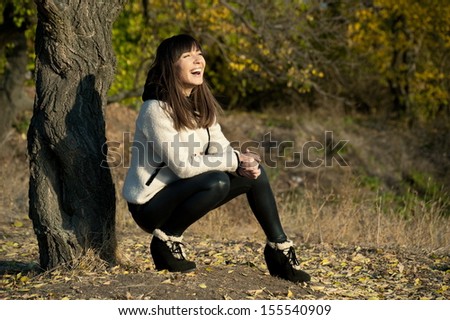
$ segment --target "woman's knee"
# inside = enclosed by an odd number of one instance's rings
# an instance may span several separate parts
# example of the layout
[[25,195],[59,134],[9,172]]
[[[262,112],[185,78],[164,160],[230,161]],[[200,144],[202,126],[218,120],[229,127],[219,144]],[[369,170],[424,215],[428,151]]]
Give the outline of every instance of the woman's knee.
[[217,171],[212,171],[205,175],[203,186],[205,187],[205,189],[217,192],[222,194],[223,193],[227,194],[229,192],[230,186],[230,181],[229,177],[225,172]]

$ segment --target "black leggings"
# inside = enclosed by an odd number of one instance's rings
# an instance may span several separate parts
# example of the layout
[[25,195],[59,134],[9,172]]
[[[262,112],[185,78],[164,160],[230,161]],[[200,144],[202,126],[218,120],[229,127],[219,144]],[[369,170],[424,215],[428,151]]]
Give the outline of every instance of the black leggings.
[[268,240],[272,242],[284,242],[287,238],[283,230],[280,220],[275,200],[265,171],[261,167],[261,175],[256,179],[250,179],[219,171],[209,171],[187,179],[181,179],[167,186],[156,194],[150,201],[142,205],[128,204],[130,212],[138,225],[147,232],[152,233],[154,229],[160,229],[168,235],[181,236],[187,228],[210,211],[222,205],[241,194],[245,193],[252,211],[260,224]]

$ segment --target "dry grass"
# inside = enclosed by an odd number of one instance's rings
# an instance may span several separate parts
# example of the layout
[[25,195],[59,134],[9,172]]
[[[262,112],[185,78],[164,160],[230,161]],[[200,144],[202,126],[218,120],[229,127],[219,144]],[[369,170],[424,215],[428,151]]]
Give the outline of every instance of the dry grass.
[[[275,139],[292,139],[297,147],[312,139],[322,142],[324,131],[332,131],[336,140],[344,139],[349,141],[344,157],[350,165],[346,167],[333,166],[313,169],[302,167],[287,169],[281,165],[267,170],[273,183],[283,224],[287,232],[296,242],[309,243],[341,243],[379,247],[402,247],[450,252],[450,226],[449,222],[450,194],[432,178],[441,176],[445,187],[448,177],[445,168],[447,164],[441,154],[441,145],[434,142],[435,128],[428,132],[425,127],[416,132],[373,122],[357,121],[342,114],[337,111],[325,110],[325,114],[287,113],[276,110],[268,110],[263,114],[240,115],[244,118],[252,118],[251,127],[247,128],[235,113],[224,118],[227,136],[237,142],[242,135],[258,139],[269,131]],[[264,236],[249,209],[244,196],[209,214],[189,230],[215,238],[230,238],[247,234],[264,240]],[[420,186],[407,184],[403,178],[418,173],[432,183]],[[232,125],[236,123],[242,124],[237,132]],[[300,177],[301,183],[294,182]]]
[[[274,137],[291,138],[299,145],[314,136],[320,138],[325,130],[332,130],[338,139],[344,138],[350,140],[350,160],[357,158],[360,162],[353,162],[350,168],[320,168],[316,170],[271,168],[267,170],[275,192],[283,224],[288,234],[298,243],[344,243],[374,246],[401,246],[437,250],[450,251],[449,196],[443,189],[439,192],[430,192],[431,196],[425,197],[415,192],[394,194],[382,184],[366,186],[361,176],[369,173],[356,170],[361,166],[373,165],[372,172],[395,176],[397,168],[393,159],[405,159],[397,165],[404,171],[416,167],[421,167],[423,162],[429,162],[425,155],[420,163],[415,154],[408,155],[409,149],[403,151],[401,135],[394,136],[386,132],[363,128],[357,124],[349,124],[337,117],[323,121],[314,120],[304,115],[302,122],[295,116],[283,116],[274,127],[268,128],[266,122],[276,116],[276,112],[257,119],[255,115],[237,113],[228,115],[223,119],[227,135],[232,140],[238,140],[241,135],[259,139],[269,129]],[[19,217],[26,219],[27,209],[28,175],[26,153],[26,141],[17,133],[8,143],[11,157],[4,158],[1,166],[2,190],[0,197],[4,223],[11,224]],[[247,236],[264,241],[265,237],[247,205],[244,197],[239,197],[228,204],[210,213],[189,229],[189,233],[219,239]],[[117,167],[112,172],[116,185],[117,199],[117,230],[119,235],[125,231],[146,236],[131,219],[121,193],[122,182],[127,168]],[[121,107],[111,108],[107,120],[111,139],[119,141],[125,132],[134,130],[132,124],[136,115],[123,112]],[[301,177],[303,182],[292,184],[292,177]],[[251,126],[246,128],[248,118],[252,118]],[[388,147],[383,145],[385,140],[391,141]],[[367,137],[375,139],[376,143],[371,143]],[[246,124],[235,128],[235,123]],[[378,160],[372,164],[372,157]],[[411,144],[416,140],[408,139]]]
[[[197,299],[248,298],[249,288],[266,288],[257,298],[286,298],[286,292],[293,292],[294,298],[309,299],[366,299],[370,297],[385,299],[448,298],[449,214],[449,198],[444,189],[439,191],[434,183],[421,194],[411,187],[411,192],[394,192],[381,182],[381,175],[396,177],[399,163],[404,172],[416,167],[428,172],[422,163],[430,161],[425,156],[421,164],[416,154],[409,154],[409,150],[399,144],[406,140],[399,139],[387,147],[383,144],[390,135],[354,125],[347,128],[336,120],[328,122],[309,119],[305,125],[287,116],[273,120],[273,114],[258,118],[253,115],[236,113],[227,117],[229,122],[225,124],[231,140],[238,140],[240,135],[258,139],[270,129],[275,139],[291,139],[299,144],[315,137],[321,137],[326,129],[334,130],[336,137],[350,140],[352,148],[347,156],[352,162],[350,167],[284,169],[281,165],[267,170],[275,193],[282,221],[288,235],[297,243],[298,255],[305,269],[313,274],[315,283],[322,284],[312,289],[297,287],[298,291],[271,277],[246,275],[264,272],[261,250],[266,239],[243,196],[210,213],[192,226],[186,233],[187,244],[195,247],[192,253],[205,272],[200,272],[195,276],[177,277],[159,272],[146,272],[153,269],[153,263],[148,253],[149,236],[136,225],[128,212],[121,190],[126,169],[120,165],[111,171],[116,185],[117,204],[116,226],[118,243],[117,254],[121,265],[111,268],[91,250],[73,261],[70,266],[62,266],[35,277],[32,272],[37,266],[39,252],[32,226],[27,216],[28,206],[28,166],[25,137],[15,134],[7,144],[10,156],[1,158],[0,173],[2,180],[0,196],[0,251],[4,269],[11,273],[3,276],[4,296],[10,299],[157,299],[167,296],[168,289],[179,298]],[[120,141],[124,132],[132,131],[135,114],[124,113],[119,106],[109,110],[108,127],[111,140]],[[277,125],[268,129],[268,120]],[[210,290],[199,287],[199,283],[205,284]],[[224,267],[230,260],[233,265]],[[355,268],[362,271],[355,275]]]
[[[334,192],[324,193],[317,188],[304,187],[299,190],[294,190],[277,195],[278,205],[282,221],[288,234],[295,238],[295,242],[310,243],[341,243],[374,247],[407,247],[413,249],[422,249],[447,252],[450,250],[450,227],[448,221],[442,214],[445,209],[445,205],[439,198],[426,202],[416,195],[408,200],[415,203],[414,213],[405,219],[401,213],[406,210],[410,210],[411,204],[407,202],[404,207],[386,200],[382,192],[372,192],[359,188],[354,180],[348,178],[347,182],[341,183],[339,193]],[[265,239],[263,234],[245,202],[244,196],[210,213],[191,228],[189,232],[200,233],[215,239],[230,239],[247,234],[251,238]]]
[[[222,125],[230,141],[243,141],[242,137],[258,140],[270,131],[273,138],[292,140],[297,147],[312,139],[323,142],[324,131],[332,130],[336,140],[344,139],[349,141],[346,157],[350,167],[308,168],[302,167],[287,169],[282,166],[267,169],[277,200],[282,221],[287,233],[298,243],[343,243],[381,247],[392,246],[450,251],[450,240],[449,219],[450,197],[443,189],[436,193],[431,184],[429,195],[425,197],[413,190],[393,190],[382,180],[387,176],[398,186],[403,186],[401,175],[419,169],[423,172],[437,174],[428,158],[434,153],[417,155],[411,149],[419,149],[421,141],[411,137],[411,133],[393,128],[389,129],[350,121],[336,110],[332,118],[325,114],[290,114],[273,109],[261,114],[230,113],[222,119]],[[222,207],[211,212],[190,228],[187,232],[215,239],[250,238],[264,241],[265,237],[252,214],[244,197],[240,197]],[[118,230],[135,227],[118,189]],[[112,170],[119,188],[125,172],[122,168]],[[252,118],[251,124],[244,120]]]

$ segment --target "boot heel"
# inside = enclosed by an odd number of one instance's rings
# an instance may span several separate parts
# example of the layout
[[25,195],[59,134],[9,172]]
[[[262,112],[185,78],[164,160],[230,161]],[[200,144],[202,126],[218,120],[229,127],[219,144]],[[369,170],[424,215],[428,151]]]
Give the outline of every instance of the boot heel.
[[310,281],[311,278],[309,274],[301,270],[298,260],[296,256],[292,241],[287,241],[283,243],[267,243],[264,252],[265,259],[269,272],[271,276],[278,277],[290,281],[297,283]]
[[155,270],[167,270],[171,272],[188,272],[193,270],[197,267],[194,262],[186,260],[184,252],[182,248],[181,237],[172,237],[165,234],[160,230],[155,230],[153,238],[150,245],[150,250],[155,266]]

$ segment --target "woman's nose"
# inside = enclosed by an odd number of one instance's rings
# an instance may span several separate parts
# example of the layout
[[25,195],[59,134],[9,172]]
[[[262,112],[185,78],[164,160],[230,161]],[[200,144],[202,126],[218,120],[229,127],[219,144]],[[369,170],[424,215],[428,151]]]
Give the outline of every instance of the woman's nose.
[[201,62],[202,60],[202,55],[195,55],[194,59],[194,63],[198,63],[197,64]]

